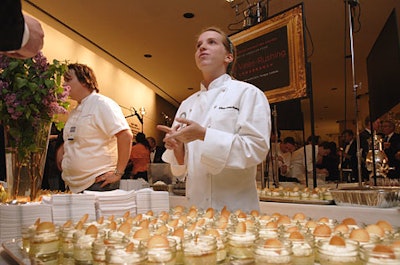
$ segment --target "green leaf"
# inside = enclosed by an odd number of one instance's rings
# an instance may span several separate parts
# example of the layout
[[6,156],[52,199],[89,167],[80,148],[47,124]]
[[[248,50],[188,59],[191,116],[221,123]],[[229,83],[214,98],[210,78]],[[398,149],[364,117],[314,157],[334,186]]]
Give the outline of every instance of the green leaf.
[[23,78],[17,77],[15,79],[15,86],[17,89],[21,89],[23,87],[27,85],[28,81],[28,80]]

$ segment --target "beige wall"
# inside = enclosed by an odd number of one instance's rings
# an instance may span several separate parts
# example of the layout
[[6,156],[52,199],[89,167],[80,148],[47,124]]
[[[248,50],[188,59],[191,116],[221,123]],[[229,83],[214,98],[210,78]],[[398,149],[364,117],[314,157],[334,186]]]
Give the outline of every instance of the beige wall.
[[[155,128],[157,124],[163,124],[164,120],[161,114],[163,112],[172,118],[176,111],[176,106],[172,105],[155,93],[158,89],[135,73],[76,34],[70,31],[61,25],[42,14],[38,11],[27,6],[24,6],[24,11],[40,20],[45,34],[45,40],[43,50],[43,54],[51,61],[54,59],[61,61],[65,60],[71,63],[79,63],[86,64],[94,70],[99,85],[100,93],[113,99],[120,105],[125,116],[132,114],[132,107],[139,111],[140,107],[144,107],[146,111],[144,118],[144,133],[148,136],[154,136],[160,144],[164,133],[160,132]],[[127,119],[134,133],[142,130],[141,124],[135,116]]]

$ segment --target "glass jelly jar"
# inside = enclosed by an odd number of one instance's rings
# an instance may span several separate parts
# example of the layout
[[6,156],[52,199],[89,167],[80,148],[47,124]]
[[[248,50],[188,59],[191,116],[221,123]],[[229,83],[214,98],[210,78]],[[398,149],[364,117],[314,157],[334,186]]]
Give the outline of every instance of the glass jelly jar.
[[217,263],[217,242],[215,237],[203,235],[198,235],[200,236],[195,236],[190,238],[186,238],[183,242],[184,264],[188,264],[197,265],[207,264],[212,265]]
[[146,265],[147,263],[147,255],[146,248],[141,244],[137,245],[135,245],[134,249],[131,251],[126,249],[125,246],[120,245],[116,246],[116,245],[107,248],[105,253],[106,257],[106,263],[104,264],[111,265]]
[[[254,255],[255,265],[293,265],[293,259],[292,246],[290,241],[282,241],[275,239],[260,239],[255,242],[254,251]],[[266,242],[274,240],[280,244],[270,245]]]

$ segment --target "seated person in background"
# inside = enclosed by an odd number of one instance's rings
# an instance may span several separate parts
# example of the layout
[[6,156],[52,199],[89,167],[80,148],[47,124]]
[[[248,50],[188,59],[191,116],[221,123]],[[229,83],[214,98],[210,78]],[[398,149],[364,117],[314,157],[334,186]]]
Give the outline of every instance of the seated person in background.
[[150,147],[149,143],[146,138],[145,134],[139,132],[136,136],[136,144],[132,146],[130,158],[131,161],[133,166],[132,173],[133,179],[136,179],[141,178],[147,181],[148,181],[147,171],[148,169],[148,165],[150,162]]
[[162,159],[162,155],[165,151],[167,149],[163,146],[157,146],[156,141],[154,137],[147,137],[147,140],[150,146],[150,163],[165,163]]
[[[299,148],[293,152],[291,156],[290,169],[289,176],[298,179],[300,183],[305,184],[306,182],[306,170],[307,172],[308,178],[312,177],[313,168],[312,149],[312,143],[313,137],[309,135],[307,142],[305,146]],[[315,152],[315,157],[317,157],[318,151],[318,146],[319,136],[314,136]]]
[[324,176],[325,181],[335,181],[339,180],[339,157],[337,153],[337,148],[335,142],[324,142],[319,145],[318,152],[318,157],[320,157],[316,165],[317,169],[317,176]]
[[285,182],[289,181],[290,182],[298,182],[298,180],[294,178],[286,176],[289,172],[291,158],[291,154],[295,149],[295,141],[293,137],[287,137],[281,142],[276,145],[275,143],[271,143],[271,155],[267,158],[270,158],[267,164],[268,166],[267,171],[268,169],[268,175],[272,180],[275,173],[274,170],[278,166],[279,181]]

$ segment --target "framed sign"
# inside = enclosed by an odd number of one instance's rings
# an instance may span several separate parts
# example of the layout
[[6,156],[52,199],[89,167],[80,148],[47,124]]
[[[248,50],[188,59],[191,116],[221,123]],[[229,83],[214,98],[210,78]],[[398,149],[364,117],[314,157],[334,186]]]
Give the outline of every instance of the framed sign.
[[233,70],[233,76],[239,80],[246,81],[260,88],[266,95],[270,103],[280,102],[294,99],[307,97],[306,82],[306,69],[303,21],[303,5],[300,4],[248,29],[239,32],[229,37],[236,47],[237,52],[235,66]]

